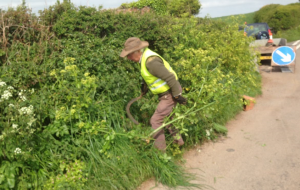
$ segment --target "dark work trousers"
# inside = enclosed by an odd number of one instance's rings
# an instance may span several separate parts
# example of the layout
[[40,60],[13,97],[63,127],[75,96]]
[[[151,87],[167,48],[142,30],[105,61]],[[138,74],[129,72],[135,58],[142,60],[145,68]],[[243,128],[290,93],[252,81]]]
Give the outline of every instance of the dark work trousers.
[[[164,118],[168,117],[172,111],[172,109],[176,106],[177,102],[173,100],[172,96],[170,93],[159,98],[159,103],[150,121],[151,124],[153,129],[157,129],[159,127],[163,124]],[[166,143],[165,138],[164,129],[163,129],[154,134],[153,136],[155,140],[154,145],[157,149],[164,151],[166,148]],[[174,138],[174,142],[181,146],[182,144],[183,146],[184,142],[180,134],[178,133],[177,132],[175,128],[172,128],[172,125],[170,125],[166,127],[170,133]]]

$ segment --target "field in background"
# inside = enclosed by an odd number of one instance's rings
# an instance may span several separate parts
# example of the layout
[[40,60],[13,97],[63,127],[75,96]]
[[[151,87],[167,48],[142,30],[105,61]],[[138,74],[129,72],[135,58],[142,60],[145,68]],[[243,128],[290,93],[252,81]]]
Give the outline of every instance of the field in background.
[[227,22],[232,22],[236,20],[236,17],[239,17],[239,19],[241,22],[242,25],[245,22],[250,23],[254,23],[254,18],[255,12],[253,12],[251,13],[244,14],[232,15],[221,17],[216,17],[211,19],[215,20],[219,20]]

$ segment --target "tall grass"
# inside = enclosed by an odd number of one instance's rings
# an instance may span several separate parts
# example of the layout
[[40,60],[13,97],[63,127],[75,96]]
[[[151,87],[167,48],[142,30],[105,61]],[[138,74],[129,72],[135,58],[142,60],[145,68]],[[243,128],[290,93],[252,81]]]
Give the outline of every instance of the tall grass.
[[[168,159],[165,154],[159,152],[150,144],[141,141],[138,143],[134,140],[129,139],[125,136],[120,135],[115,137],[112,148],[104,155],[99,152],[103,146],[99,138],[90,139],[90,145],[81,148],[87,154],[86,161],[90,178],[85,189],[103,189],[108,190],[113,189],[117,190],[128,189],[135,189],[144,181],[154,176],[157,181],[170,187],[184,186],[185,187],[196,187],[202,190],[202,186],[198,184],[193,184],[189,182],[196,177],[185,172],[183,167]],[[123,131],[117,131],[121,133]]]
[[[144,181],[154,176],[155,180],[170,187],[184,186],[185,188],[194,187],[202,189],[203,185],[198,184],[194,184],[190,182],[195,176],[186,172],[182,166],[173,158],[169,157],[164,153],[157,150],[153,145],[153,141],[147,142],[143,140],[151,131],[151,127],[133,126],[129,123],[126,123],[116,115],[112,115],[111,109],[115,109],[112,105],[116,104],[108,97],[106,97],[107,101],[100,103],[105,107],[107,111],[101,111],[101,116],[107,118],[106,122],[111,124],[114,129],[111,133],[115,135],[112,136],[108,130],[107,133],[111,140],[108,142],[108,140],[103,138],[103,134],[89,138],[89,143],[84,147],[80,147],[88,169],[89,176],[89,183],[87,183],[85,189],[97,189],[110,190],[135,189]],[[101,151],[106,143],[110,143],[110,147],[103,152]],[[89,118],[93,119],[94,115],[92,113]],[[171,136],[166,138],[171,140]],[[139,136],[134,135],[139,133]]]

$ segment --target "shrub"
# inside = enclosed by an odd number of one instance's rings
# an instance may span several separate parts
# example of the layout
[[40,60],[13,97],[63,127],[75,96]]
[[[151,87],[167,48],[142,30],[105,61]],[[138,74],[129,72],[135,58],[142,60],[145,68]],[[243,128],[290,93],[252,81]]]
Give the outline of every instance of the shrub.
[[167,15],[168,13],[166,0],[137,0],[139,1],[128,3],[123,3],[121,6],[121,8],[136,8],[141,9],[145,7],[149,7],[153,9],[157,14],[163,15]]
[[275,4],[268,4],[270,5],[266,5],[261,8],[257,11],[255,12],[254,19],[255,22],[268,22],[270,18],[271,18],[275,11],[278,7],[282,6],[283,5]]

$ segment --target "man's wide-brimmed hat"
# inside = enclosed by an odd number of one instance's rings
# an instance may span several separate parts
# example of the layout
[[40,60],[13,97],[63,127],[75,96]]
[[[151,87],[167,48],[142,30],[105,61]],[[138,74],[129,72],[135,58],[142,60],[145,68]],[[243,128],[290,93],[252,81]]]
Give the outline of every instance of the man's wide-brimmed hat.
[[120,55],[120,57],[124,57],[133,52],[144,48],[149,46],[149,43],[146,41],[141,41],[139,38],[135,37],[131,37],[127,39],[124,45],[124,49],[122,51]]

